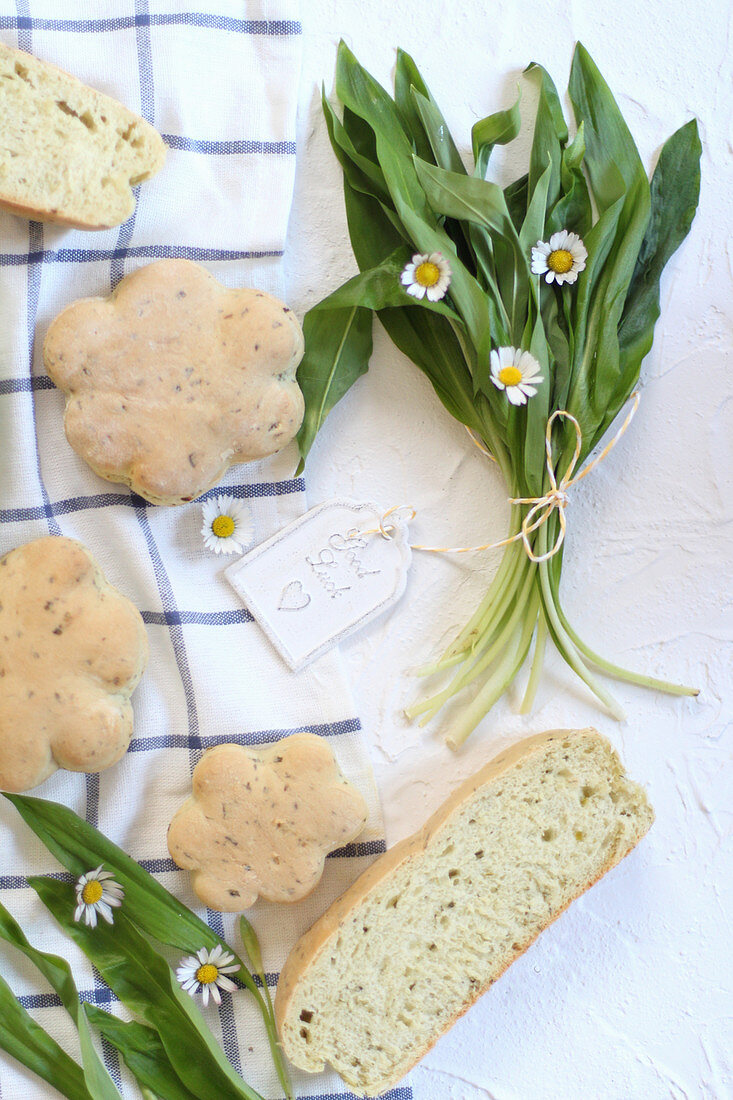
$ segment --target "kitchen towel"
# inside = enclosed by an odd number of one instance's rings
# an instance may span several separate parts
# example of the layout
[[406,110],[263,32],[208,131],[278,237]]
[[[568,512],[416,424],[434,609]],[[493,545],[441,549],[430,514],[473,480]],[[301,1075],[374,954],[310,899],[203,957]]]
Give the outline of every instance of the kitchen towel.
[[[187,876],[171,863],[165,841],[167,823],[190,789],[191,770],[207,747],[228,741],[257,746],[305,728],[329,738],[344,771],[369,800],[369,821],[360,839],[327,859],[325,875],[312,897],[291,907],[259,902],[249,914],[260,936],[269,983],[274,985],[284,958],[297,937],[385,846],[378,800],[361,729],[337,653],[329,654],[298,675],[288,670],[222,576],[231,560],[204,549],[200,501],[178,508],[157,507],[95,475],[67,444],[63,431],[64,398],[44,373],[40,347],[50,322],[61,309],[78,297],[108,294],[125,274],[160,257],[183,257],[200,262],[227,286],[250,285],[283,296],[280,270],[295,170],[295,120],[302,31],[298,0],[212,0],[192,6],[177,0],[87,0],[75,6],[56,0],[0,0],[0,40],[47,59],[140,112],[163,134],[169,152],[162,172],[139,188],[136,212],[123,226],[90,234],[0,214],[0,553],[47,533],[77,538],[90,548],[107,576],[142,611],[150,642],[150,663],[134,696],[135,728],[129,751],[118,765],[96,776],[58,772],[33,793],[69,805],[128,851],[188,905],[198,907]],[[60,869],[6,801],[0,799],[0,897],[36,946],[70,958],[83,999],[125,1014],[82,956],[57,928],[24,879]],[[220,487],[250,508],[258,542],[306,510],[305,485],[294,473],[297,458],[293,446],[266,463],[232,468]],[[205,1011],[231,1062],[264,1097],[281,1097],[258,1014],[246,992],[236,991]],[[78,1060],[78,1042],[59,1001],[19,954],[0,943],[0,972],[35,1018]],[[0,1052],[0,1100],[40,1100],[50,1095],[48,1086]],[[344,1100],[351,1095],[334,1075],[295,1075],[296,1095]],[[123,1097],[139,1097],[138,1089],[106,1043],[102,1055]],[[236,948],[240,948],[234,916],[202,914]],[[389,1095],[405,1100],[413,1095],[405,1086]]]

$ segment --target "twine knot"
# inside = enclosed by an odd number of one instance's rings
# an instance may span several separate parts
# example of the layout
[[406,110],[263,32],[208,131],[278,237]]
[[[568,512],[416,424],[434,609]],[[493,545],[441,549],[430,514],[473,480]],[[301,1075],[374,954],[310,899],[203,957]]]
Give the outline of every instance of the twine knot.
[[[565,511],[570,499],[567,491],[585,476],[608,455],[627,429],[639,406],[639,392],[632,394],[633,404],[623,424],[602,451],[576,475],[575,471],[582,448],[582,433],[578,420],[566,410],[555,410],[547,420],[545,441],[547,474],[550,488],[540,496],[508,499],[511,504],[529,506],[519,532],[500,541],[472,547],[432,547],[413,543],[411,548],[428,552],[459,554],[486,551],[501,548],[521,539],[528,557],[537,564],[552,557],[561,549],[566,533]],[[574,426],[576,438],[574,452],[559,482],[555,472],[552,453],[552,429],[557,418],[567,419]],[[559,530],[553,546],[542,555],[535,554],[529,537],[547,521],[556,510],[559,518]],[[397,505],[385,512],[378,527],[361,534],[381,534],[386,540],[393,537],[395,525],[385,523],[389,516],[402,510],[412,513],[407,522],[416,517],[416,511],[409,505]],[[472,439],[486,456],[496,461],[471,429],[467,429]]]

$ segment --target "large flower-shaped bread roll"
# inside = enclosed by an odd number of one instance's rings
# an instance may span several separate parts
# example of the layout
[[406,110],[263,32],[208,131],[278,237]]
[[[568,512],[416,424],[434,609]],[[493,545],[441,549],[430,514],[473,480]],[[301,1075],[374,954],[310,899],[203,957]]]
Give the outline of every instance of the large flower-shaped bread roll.
[[296,435],[303,416],[303,398],[294,375],[304,349],[300,324],[286,305],[261,291],[224,288],[204,268],[187,260],[165,260],[142,267],[122,280],[110,298],[86,298],[70,305],[52,323],[44,344],[44,362],[50,376],[66,395],[65,431],[71,446],[102,478],[125,483],[153,504],[181,504],[201,495],[222,477],[231,464],[261,459],[283,448]]
[[132,732],[131,694],[147,662],[148,644],[142,617],[130,601],[106,581],[89,551],[82,544],[64,537],[44,537],[21,546],[0,559],[0,789],[17,793],[37,786],[59,768],[96,773],[116,763],[126,751]]
[[270,901],[295,902],[310,893],[321,878],[326,854],[350,842],[364,827],[368,811],[362,795],[341,774],[329,745],[319,736],[303,731],[266,748],[248,748],[235,744],[220,745],[206,752],[193,772],[193,795],[177,811],[168,830],[168,850],[178,866],[191,871],[194,890],[204,904],[218,911],[240,911],[254,904],[259,895]]

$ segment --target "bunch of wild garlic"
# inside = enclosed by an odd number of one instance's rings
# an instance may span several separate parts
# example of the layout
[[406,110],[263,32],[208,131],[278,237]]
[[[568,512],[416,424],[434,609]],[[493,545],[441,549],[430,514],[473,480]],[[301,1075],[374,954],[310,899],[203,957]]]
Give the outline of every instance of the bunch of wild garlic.
[[[471,131],[475,168],[468,173],[442,116],[410,56],[398,52],[393,100],[341,43],[338,56],[335,91],[344,108],[341,120],[324,96],[323,105],[332,146],[343,170],[349,233],[361,273],[311,310],[305,318],[306,352],[298,374],[307,409],[299,440],[303,460],[327,413],[368,365],[374,312],[396,345],[427,375],[446,409],[482,441],[498,464],[513,500],[509,542],[490,588],[473,617],[440,660],[424,671],[456,670],[448,687],[407,713],[429,719],[457,692],[478,680],[478,690],[450,732],[449,743],[459,745],[512,682],[535,644],[523,709],[529,709],[537,688],[548,634],[569,665],[615,716],[621,712],[593,670],[672,693],[694,693],[615,666],[591,650],[569,624],[560,601],[562,507],[549,507],[543,523],[532,508],[565,473],[580,438],[579,464],[590,454],[634,391],[659,313],[659,281],[664,266],[688,232],[698,202],[700,144],[695,120],[681,127],[665,144],[650,182],[614,98],[584,47],[576,48],[568,87],[578,127],[571,141],[555,85],[541,65],[530,65],[526,74],[539,82],[539,100],[527,173],[503,189],[485,178],[493,146],[513,141],[519,131],[519,104],[477,122]],[[549,461],[545,453],[548,421],[551,425]]]

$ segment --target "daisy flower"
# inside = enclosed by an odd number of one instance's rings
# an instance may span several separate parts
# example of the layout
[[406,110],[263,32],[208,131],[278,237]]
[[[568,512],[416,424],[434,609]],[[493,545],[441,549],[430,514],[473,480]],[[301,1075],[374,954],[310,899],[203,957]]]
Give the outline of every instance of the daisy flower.
[[253,534],[251,513],[241,502],[237,502],[231,495],[225,495],[207,500],[202,507],[203,525],[201,531],[205,546],[216,553],[230,554],[240,552],[248,547],[252,542]]
[[559,284],[575,282],[579,273],[584,270],[586,265],[587,251],[580,237],[576,234],[566,230],[562,230],[553,234],[548,242],[537,241],[537,246],[531,249],[531,269],[534,274],[545,275],[548,283],[555,281]]
[[539,374],[540,365],[536,358],[526,351],[512,347],[501,347],[490,352],[491,376],[492,381],[499,390],[506,390],[508,400],[515,405],[524,405],[528,398],[536,394],[538,385],[545,379]]
[[408,294],[419,299],[426,297],[431,301],[438,301],[444,297],[450,284],[451,276],[450,264],[440,252],[433,252],[429,254],[415,254],[403,270],[400,277],[401,282],[406,288]]
[[75,888],[77,904],[74,914],[74,921],[78,922],[83,916],[84,923],[95,929],[98,913],[109,925],[113,924],[112,907],[120,907],[124,893],[122,887],[112,879],[112,873],[103,870],[101,864],[97,869],[82,875],[77,881]]
[[193,996],[201,989],[204,1007],[208,1004],[210,993],[217,1005],[221,1004],[220,990],[230,991],[236,990],[236,985],[226,975],[240,970],[240,964],[234,964],[234,956],[224,950],[223,945],[217,945],[213,950],[209,951],[202,947],[195,956],[189,956],[183,959],[176,970],[176,977],[183,989]]

